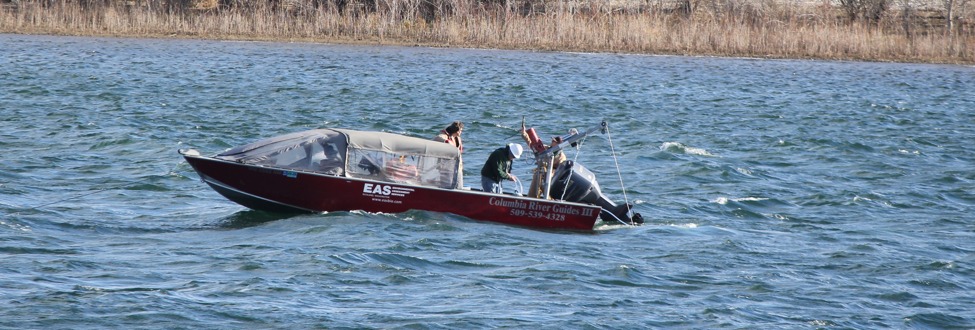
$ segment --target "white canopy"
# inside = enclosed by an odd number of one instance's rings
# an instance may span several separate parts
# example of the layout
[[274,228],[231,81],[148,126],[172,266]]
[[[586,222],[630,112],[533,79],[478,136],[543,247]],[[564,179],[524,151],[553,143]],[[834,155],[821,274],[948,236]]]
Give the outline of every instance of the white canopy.
[[391,133],[359,131],[342,129],[317,129],[287,134],[262,140],[230,149],[215,158],[242,163],[284,168],[333,175],[446,188],[456,188],[458,181],[456,177],[460,172],[460,154],[457,148],[445,143]]

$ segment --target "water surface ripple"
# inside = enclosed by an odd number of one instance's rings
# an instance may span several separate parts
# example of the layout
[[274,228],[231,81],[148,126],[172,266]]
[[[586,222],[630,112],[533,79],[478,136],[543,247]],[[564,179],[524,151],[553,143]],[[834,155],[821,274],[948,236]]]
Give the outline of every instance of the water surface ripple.
[[[102,329],[109,328],[407,328],[430,329],[503,328],[924,328],[975,329],[975,148],[975,68],[959,66],[615,55],[272,43],[84,38],[0,35],[0,275],[0,328]],[[625,197],[607,149],[619,153],[626,197],[649,222],[637,228],[601,228],[593,234],[536,230],[474,221],[455,215],[416,211],[393,215],[352,212],[288,216],[251,211],[229,202],[203,184],[175,151],[194,147],[209,155],[260,138],[300,130],[332,126],[430,137],[451,120],[465,120],[466,183],[477,182],[479,166],[492,149],[512,140],[523,115],[546,136],[608,120],[611,134],[591,137],[580,153],[568,153],[595,171],[605,192],[618,201]],[[526,178],[531,165],[519,162],[515,172]]]

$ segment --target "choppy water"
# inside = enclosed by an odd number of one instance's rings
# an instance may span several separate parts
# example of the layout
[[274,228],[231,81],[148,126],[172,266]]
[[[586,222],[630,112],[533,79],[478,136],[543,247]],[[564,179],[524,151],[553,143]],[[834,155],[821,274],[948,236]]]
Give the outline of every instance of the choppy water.
[[[0,35],[0,328],[71,329],[136,328],[604,328],[975,328],[975,68],[954,66],[580,54],[273,43],[79,38]],[[612,134],[592,137],[578,157],[598,174],[605,192],[617,200],[625,198],[612,159],[600,152],[613,146],[619,154],[626,196],[649,221],[637,228],[601,228],[593,234],[533,230],[420,211],[398,214],[336,213],[287,217],[246,210],[212,192],[181,160],[176,149],[193,147],[208,155],[242,143],[287,132],[330,126],[430,136],[453,119],[465,120],[467,183],[476,182],[479,165],[492,149],[510,140],[523,115],[547,136],[609,120]],[[516,170],[528,177],[529,164],[517,163]]]

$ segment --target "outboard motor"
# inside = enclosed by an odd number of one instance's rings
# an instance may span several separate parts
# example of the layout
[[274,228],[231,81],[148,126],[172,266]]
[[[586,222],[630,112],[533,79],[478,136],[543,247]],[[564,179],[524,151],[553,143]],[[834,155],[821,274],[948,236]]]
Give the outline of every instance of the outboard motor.
[[562,199],[567,201],[592,204],[601,207],[600,218],[606,223],[616,223],[620,221],[634,223],[644,223],[641,214],[635,214],[632,219],[627,215],[633,205],[617,205],[603,195],[593,173],[581,165],[569,160],[562,162],[554,174],[550,192],[550,196],[556,199]]

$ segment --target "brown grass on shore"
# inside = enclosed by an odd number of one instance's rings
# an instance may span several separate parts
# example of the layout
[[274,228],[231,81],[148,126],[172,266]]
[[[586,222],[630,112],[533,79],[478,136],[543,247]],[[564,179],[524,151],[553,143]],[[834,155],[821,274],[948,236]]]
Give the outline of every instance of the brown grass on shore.
[[781,5],[771,2],[757,2],[753,5],[711,9],[658,6],[624,7],[601,2],[538,2],[544,7],[529,10],[511,5],[488,6],[476,0],[409,1],[375,2],[375,7],[323,5],[321,0],[297,0],[245,7],[218,7],[207,9],[161,7],[131,2],[22,2],[4,4],[0,12],[0,32],[11,33],[98,36],[170,37],[243,40],[275,40],[343,43],[361,43],[593,52],[607,52],[822,59],[975,64],[975,27],[971,18],[963,18],[950,30],[915,10],[889,10],[882,16],[871,20],[850,18],[839,8],[828,6]]

